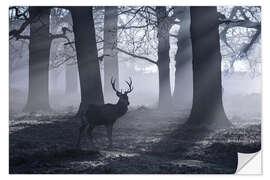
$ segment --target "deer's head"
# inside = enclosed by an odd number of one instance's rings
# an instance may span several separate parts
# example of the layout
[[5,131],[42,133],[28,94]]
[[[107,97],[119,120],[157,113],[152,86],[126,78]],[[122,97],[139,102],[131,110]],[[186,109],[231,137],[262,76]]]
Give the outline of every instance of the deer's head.
[[133,88],[132,85],[132,81],[130,77],[129,80],[130,81],[124,81],[126,82],[128,86],[128,90],[124,91],[124,92],[123,94],[121,89],[121,92],[116,89],[115,86],[115,80],[111,79],[111,84],[113,89],[116,93],[116,94],[119,98],[117,105],[118,104],[124,106],[128,106],[129,104],[128,94],[131,92],[132,92]]

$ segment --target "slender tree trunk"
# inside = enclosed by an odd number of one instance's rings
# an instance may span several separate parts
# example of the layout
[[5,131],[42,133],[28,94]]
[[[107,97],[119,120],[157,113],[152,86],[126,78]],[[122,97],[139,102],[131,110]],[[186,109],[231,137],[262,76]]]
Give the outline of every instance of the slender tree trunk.
[[112,77],[113,79],[114,77],[116,84],[116,88],[118,88],[119,84],[119,73],[118,60],[117,41],[117,34],[118,12],[118,7],[116,6],[107,6],[105,7],[104,26],[104,78],[104,90],[105,100],[106,102],[114,100],[116,100],[115,92],[113,90],[110,82]]
[[50,49],[51,41],[49,35],[49,22],[50,8],[46,7],[30,7],[29,10],[30,17],[33,16],[37,16],[34,21],[30,25],[30,31],[29,54],[29,79],[28,98],[27,103],[24,109],[25,112],[42,111],[50,111],[51,109],[49,103],[49,90],[48,86],[49,82],[48,81],[49,65]]
[[191,108],[192,104],[192,91],[193,87],[192,80],[192,49],[190,35],[190,7],[176,7],[176,11],[181,12],[181,21],[180,30],[178,31],[177,40],[178,38],[177,45],[178,48],[175,57],[175,82],[173,98],[175,107],[183,109]]
[[65,81],[66,81],[65,86],[66,84],[65,93],[67,95],[71,95],[76,93],[78,88],[78,84],[77,79],[78,79],[77,70],[74,65],[70,64],[67,64],[66,62],[65,69],[65,78],[66,76]]
[[219,38],[218,21],[217,7],[191,7],[191,37],[192,41],[193,61],[193,103],[192,107],[191,114],[186,124],[193,127],[208,127],[213,128],[226,127],[230,125],[230,123],[227,118],[225,114],[222,101],[221,72],[221,58]]
[[96,43],[95,30],[93,16],[92,11],[92,7],[71,7],[70,10],[72,15],[73,23],[73,27],[75,43],[78,65],[80,81],[81,95],[81,102],[78,114],[85,110],[88,104],[104,104],[100,71],[97,48]]
[[156,13],[158,25],[158,31],[157,35],[158,39],[158,62],[157,64],[159,72],[159,108],[164,110],[169,109],[171,108],[172,102],[171,92],[170,81],[170,67],[169,69],[170,62],[169,51],[170,47],[169,40],[169,31],[171,27],[170,23],[169,23],[167,18],[168,16],[166,9],[166,7],[156,7]]
[[191,110],[192,102],[192,93],[193,89],[192,78],[192,48],[190,36],[190,7],[180,7],[182,8],[183,11],[177,9],[177,8],[181,8],[176,6],[176,11],[181,12],[181,22],[180,29],[178,33],[178,40],[177,45],[178,47],[175,58],[176,63],[175,66],[176,69],[175,74],[175,84],[173,97],[174,103],[175,106],[182,109],[190,108]]

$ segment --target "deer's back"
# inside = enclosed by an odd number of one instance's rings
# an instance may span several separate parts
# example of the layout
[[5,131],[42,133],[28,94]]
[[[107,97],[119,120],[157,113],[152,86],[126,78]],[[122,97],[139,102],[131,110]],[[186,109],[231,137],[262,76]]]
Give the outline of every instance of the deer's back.
[[116,105],[112,104],[106,104],[104,105],[89,105],[86,112],[86,115],[88,122],[92,123],[96,125],[102,125],[112,123],[117,119],[119,115],[118,113],[118,109]]

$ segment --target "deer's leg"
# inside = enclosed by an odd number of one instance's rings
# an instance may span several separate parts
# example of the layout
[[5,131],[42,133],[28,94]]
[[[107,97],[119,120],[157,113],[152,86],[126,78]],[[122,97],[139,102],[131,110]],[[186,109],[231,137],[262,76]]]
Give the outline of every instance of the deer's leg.
[[110,125],[106,125],[107,134],[109,141],[109,146],[111,149],[112,145],[112,132],[113,124],[108,124]]
[[87,130],[90,140],[91,145],[94,149],[95,147],[95,146],[93,142],[93,139],[92,132],[94,128],[94,126],[93,125],[89,125],[88,130]]
[[80,145],[81,137],[83,132],[87,126],[87,123],[84,121],[83,120],[79,129],[79,134],[78,139],[76,145],[78,148]]

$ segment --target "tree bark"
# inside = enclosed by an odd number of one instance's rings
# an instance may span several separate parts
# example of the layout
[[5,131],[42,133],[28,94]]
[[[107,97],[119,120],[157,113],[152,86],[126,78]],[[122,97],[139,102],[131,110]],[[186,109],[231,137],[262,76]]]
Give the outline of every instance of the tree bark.
[[103,59],[104,61],[104,91],[105,101],[107,102],[116,100],[115,92],[113,90],[111,86],[111,78],[114,78],[116,83],[116,88],[120,87],[119,86],[119,73],[118,60],[117,39],[117,35],[118,13],[118,7],[116,6],[106,6],[105,8],[104,23],[104,55],[105,55]]
[[95,30],[93,16],[92,11],[92,7],[72,7],[68,9],[70,9],[73,21],[73,27],[75,43],[79,74],[80,79],[81,97],[81,101],[79,109],[78,114],[85,110],[88,104],[104,104],[104,100],[103,96],[101,79],[97,48],[96,43]]
[[186,125],[194,127],[203,127],[214,128],[227,127],[231,124],[228,120],[224,111],[222,100],[221,73],[221,58],[219,38],[218,20],[217,7],[191,7],[190,11],[191,13],[191,37],[192,41],[193,61],[193,103],[190,117],[186,123]]
[[27,103],[23,111],[27,112],[42,111],[50,111],[51,109],[49,103],[49,90],[48,86],[49,82],[48,81],[49,65],[50,49],[51,41],[49,35],[49,23],[50,7],[30,7],[29,10],[30,18],[37,16],[34,20],[30,25],[30,31],[29,54],[29,75],[28,96]]
[[169,31],[171,27],[170,23],[169,23],[167,18],[168,16],[166,9],[167,8],[162,6],[162,7],[158,6],[157,8],[156,6],[156,14],[158,26],[157,34],[158,40],[158,59],[157,63],[159,74],[159,108],[163,110],[166,110],[171,109],[172,103],[171,91],[170,82],[170,67],[169,69],[170,62],[169,51],[170,47],[169,40]]
[[192,78],[192,48],[190,36],[190,7],[182,7],[183,11],[177,9],[177,8],[181,8],[176,6],[176,11],[181,12],[181,20],[180,29],[177,36],[178,40],[177,45],[178,48],[175,57],[176,64],[175,65],[176,70],[175,73],[175,83],[174,92],[173,96],[174,104],[177,108],[186,109],[186,108],[191,109],[192,103],[192,93],[193,89]]

